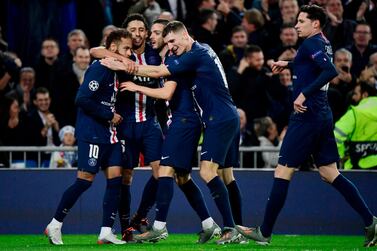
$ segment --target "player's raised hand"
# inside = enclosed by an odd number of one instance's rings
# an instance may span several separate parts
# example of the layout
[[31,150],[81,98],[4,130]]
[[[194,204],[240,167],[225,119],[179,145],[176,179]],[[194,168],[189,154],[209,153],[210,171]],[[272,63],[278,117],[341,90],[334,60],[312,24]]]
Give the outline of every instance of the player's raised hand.
[[298,113],[303,113],[307,110],[307,106],[304,106],[303,103],[305,102],[306,98],[303,94],[304,93],[300,93],[299,95],[294,102],[294,111]]
[[112,118],[111,123],[115,126],[119,125],[122,121],[123,120],[122,116],[116,113],[114,113],[113,120]]
[[116,70],[114,71],[121,70],[126,70],[126,68],[123,63],[123,62],[118,60],[118,59],[112,57],[108,57],[100,60],[101,64],[112,70]]
[[121,83],[120,88],[123,93],[123,91],[127,91],[136,92],[140,90],[138,88],[139,86],[130,81],[125,82]]
[[288,61],[275,61],[271,63],[271,69],[273,73],[274,74],[278,74],[285,69],[288,65]]

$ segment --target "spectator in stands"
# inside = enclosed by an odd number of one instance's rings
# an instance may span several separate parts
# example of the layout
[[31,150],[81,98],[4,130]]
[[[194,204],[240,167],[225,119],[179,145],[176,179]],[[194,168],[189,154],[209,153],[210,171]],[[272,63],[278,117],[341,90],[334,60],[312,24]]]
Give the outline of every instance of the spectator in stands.
[[[156,0],[138,0],[134,5],[129,8],[128,13],[128,14],[137,13],[142,14],[146,19],[149,27],[155,19],[156,20],[161,13],[161,8],[159,4]],[[176,1],[180,1],[182,0],[178,0]]]
[[56,84],[57,77],[60,69],[59,66],[59,62],[58,58],[59,52],[59,47],[58,43],[55,39],[51,38],[46,38],[42,43],[41,56],[38,62],[35,67],[36,75],[36,87],[44,87],[51,91],[52,86]]
[[117,28],[116,26],[112,25],[108,25],[104,27],[102,31],[102,37],[101,41],[100,46],[105,46],[105,43],[108,36],[111,32],[116,30]]
[[220,1],[217,6],[217,10],[220,14],[219,23],[217,26],[217,30],[220,36],[221,40],[224,44],[229,44],[232,33],[233,28],[241,24],[244,13],[246,9],[244,5],[244,0],[233,0],[231,1]]
[[[261,147],[280,147],[286,131],[286,127],[279,136],[276,125],[270,117],[267,116],[265,117],[258,118],[254,120],[254,128],[259,141]],[[266,151],[262,153],[263,160],[265,164],[264,167],[267,168],[275,168],[277,165],[279,152],[270,152]]]
[[193,28],[193,35],[198,42],[205,43],[209,45],[216,53],[218,53],[222,50],[224,46],[218,35],[215,31],[218,23],[218,16],[215,10],[211,9],[202,9],[199,14],[198,19],[198,23],[197,23],[195,28]]
[[[7,96],[2,98],[0,102],[0,132],[1,130],[0,139],[0,145],[5,146],[23,146],[27,145],[26,138],[26,114],[20,110],[20,107],[17,98],[13,96]],[[23,162],[23,153],[12,153],[12,163],[9,163],[9,153],[2,153],[0,157],[0,166],[7,167],[13,166],[13,163],[19,162]]]
[[82,30],[78,29],[75,29],[70,32],[69,33],[67,37],[67,43],[69,51],[69,52],[63,55],[62,59],[62,63],[64,67],[66,67],[70,68],[72,64],[73,60],[73,57],[75,52],[78,47],[84,46],[88,47],[88,42],[87,38],[85,34]]
[[352,45],[346,47],[352,54],[352,58],[353,58],[352,62],[351,73],[357,77],[359,76],[361,72],[368,64],[370,55],[377,52],[377,45],[371,44],[370,42],[372,38],[371,32],[371,28],[369,24],[365,22],[361,22],[356,25],[355,30],[353,34],[354,42]]
[[174,17],[172,13],[168,11],[162,11],[159,16],[158,19],[162,19],[170,21],[173,21],[174,19]]
[[242,26],[237,26],[233,28],[232,33],[231,40],[231,44],[226,47],[223,51],[219,53],[219,58],[223,66],[224,70],[226,74],[234,67],[238,67],[239,64],[241,60],[244,56],[245,49],[247,45],[248,40],[246,32]]
[[239,81],[230,84],[237,85],[232,87],[233,91],[232,95],[237,107],[243,109],[246,113],[247,118],[252,121],[256,118],[266,116],[268,112],[269,106],[268,88],[271,86],[271,77],[268,75],[269,71],[264,66],[264,55],[262,50],[259,46],[253,45],[249,45],[245,51],[245,58],[242,59],[237,71],[239,75]]
[[[365,21],[371,26],[372,34],[372,43],[377,44],[377,2],[376,0],[368,1],[370,0],[365,0],[363,1],[349,1],[350,12],[353,14],[357,9],[356,15],[356,20],[359,21]],[[358,9],[357,7],[359,4]]]
[[[78,166],[77,165],[78,157],[78,155],[76,151],[63,151],[59,152],[53,152],[51,156],[50,165],[50,167],[54,168],[61,167],[69,168]],[[76,139],[74,135],[75,133],[75,128],[69,125],[68,125],[59,130],[59,136],[61,143],[60,147],[61,146],[69,146],[71,147],[75,145]]]
[[298,36],[297,31],[294,26],[295,25],[289,24],[283,24],[280,30],[280,42],[279,44],[274,46],[269,50],[268,55],[267,65],[271,65],[271,64],[275,59],[275,61],[279,60],[292,61],[296,55],[298,46],[297,41],[298,43]]
[[2,99],[6,93],[7,93],[13,89],[15,87],[12,85],[18,81],[19,77],[19,71],[22,64],[21,60],[17,57],[15,57],[7,53],[0,51],[0,99]]
[[245,11],[244,16],[242,20],[242,25],[247,33],[248,35],[248,43],[257,45],[265,50],[270,49],[269,45],[268,34],[264,28],[265,22],[264,18],[262,14],[259,10],[253,8],[249,10]]
[[[238,108],[237,109],[238,113],[240,117],[240,146],[259,146],[260,144],[258,139],[254,131],[255,130],[249,130],[247,124],[247,119],[246,114],[242,109]],[[260,152],[257,152],[256,157],[255,164],[254,161],[255,157],[253,152],[244,152],[243,155],[243,164],[241,167],[253,168],[265,166]]]
[[76,112],[75,99],[78,89],[82,82],[85,72],[89,66],[90,60],[90,55],[89,50],[85,47],[81,46],[76,49],[74,53],[73,62],[70,68],[68,68],[64,71],[51,92],[52,102],[52,110],[56,114],[56,118],[62,126],[67,125],[71,125],[75,124],[76,118]]
[[343,18],[344,9],[341,0],[328,0],[326,4],[326,8],[329,19],[323,30],[326,37],[331,43],[333,50],[338,50],[336,49],[342,48],[353,43],[353,33],[356,23],[354,20],[346,19]]
[[334,122],[336,121],[346,112],[347,108],[351,102],[350,97],[353,90],[356,84],[356,77],[352,75],[350,71],[352,64],[352,54],[346,49],[343,48],[336,51],[334,57],[334,63],[337,70],[338,74],[335,78],[330,81],[328,92],[328,96],[329,104],[331,108],[333,114]]
[[367,68],[362,71],[359,78],[358,79],[359,82],[364,82],[376,88],[377,84],[377,73],[376,69],[372,66]]
[[[29,114],[28,120],[29,122],[27,131],[29,140],[29,145],[34,146],[50,146],[59,145],[60,143],[58,135],[60,129],[58,121],[56,119],[54,114],[50,112],[50,105],[51,101],[49,93],[47,89],[43,87],[39,87],[36,91],[34,101],[34,103],[37,108]],[[50,157],[50,153],[41,153],[41,166],[45,167],[49,167]],[[38,160],[37,156],[35,154],[33,158],[37,167]]]
[[20,70],[20,77],[19,83],[14,90],[13,90],[6,94],[17,98],[22,111],[29,112],[34,109],[34,105],[32,101],[33,96],[35,92],[34,86],[35,84],[35,72],[33,68],[29,67],[25,67]]
[[377,104],[376,89],[364,82],[360,82],[360,84],[355,87],[353,98],[359,104],[356,106],[352,106],[340,120],[336,122],[334,132],[340,157],[344,160],[344,169],[377,169],[377,135],[376,131],[377,125]]
[[[196,6],[195,7],[195,3],[198,1],[186,0],[157,0],[157,1],[160,5],[161,9],[167,11],[168,13],[169,11],[172,16],[172,20],[176,20],[184,22],[189,21],[188,19],[192,19],[192,17],[196,18],[197,16],[198,15],[193,15],[193,12],[198,13],[194,11]],[[165,19],[160,16],[159,18]]]

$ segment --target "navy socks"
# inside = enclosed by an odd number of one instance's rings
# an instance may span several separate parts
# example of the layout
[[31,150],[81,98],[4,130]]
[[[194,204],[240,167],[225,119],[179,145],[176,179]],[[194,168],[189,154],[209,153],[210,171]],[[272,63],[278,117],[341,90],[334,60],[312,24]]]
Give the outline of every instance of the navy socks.
[[153,174],[147,182],[144,188],[141,200],[139,207],[137,211],[137,216],[141,219],[146,217],[150,209],[152,208],[156,201],[156,195],[158,187],[158,180],[153,177]]
[[168,212],[171,201],[173,196],[174,188],[174,181],[172,177],[160,177],[158,180],[158,188],[156,198],[156,216],[155,220],[158,221],[162,222],[166,222]]
[[116,218],[116,214],[119,206],[120,197],[122,184],[122,177],[115,177],[117,178],[107,179],[107,184],[105,193],[103,201],[103,216],[102,227],[113,227],[115,218]]
[[227,185],[226,186],[228,191],[230,204],[234,221],[236,225],[243,225],[242,216],[242,198],[240,190],[236,181],[237,180],[234,180]]
[[121,187],[121,193],[119,206],[118,210],[119,214],[121,229],[122,234],[129,226],[130,220],[130,207],[131,201],[130,186],[128,185],[122,184]]

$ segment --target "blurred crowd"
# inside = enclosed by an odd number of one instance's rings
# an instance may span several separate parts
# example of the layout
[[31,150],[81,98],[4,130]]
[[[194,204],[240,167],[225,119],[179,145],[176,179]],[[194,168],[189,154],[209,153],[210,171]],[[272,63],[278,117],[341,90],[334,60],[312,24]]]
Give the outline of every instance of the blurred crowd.
[[[110,32],[120,26],[127,14],[138,12],[144,15],[150,24],[157,18],[183,21],[190,30],[193,37],[200,42],[209,44],[217,53],[223,65],[227,78],[230,92],[239,111],[241,120],[241,146],[279,146],[284,135],[292,108],[292,74],[288,68],[278,75],[272,75],[269,65],[276,60],[293,60],[301,42],[294,27],[299,8],[302,4],[316,4],[324,7],[328,15],[328,22],[324,28],[324,33],[331,43],[334,51],[334,63],[339,74],[329,85],[328,96],[335,123],[346,113],[350,105],[356,105],[363,98],[355,91],[361,82],[377,89],[377,0],[194,0],[156,0],[72,1],[56,1],[55,8],[64,9],[77,23],[71,30],[38,31],[38,39],[22,41],[13,39],[7,40],[7,34],[15,33],[22,37],[18,30],[11,29],[10,22],[2,24],[7,32],[0,33],[0,146],[45,146],[74,145],[74,128],[76,116],[76,110],[74,102],[77,90],[81,83],[85,72],[92,60],[89,48],[102,45]],[[277,165],[277,156],[271,153],[258,154],[256,161],[251,153],[244,156],[244,166],[273,167]],[[60,158],[43,152],[42,159],[45,166],[73,166],[76,158],[68,153],[69,161],[55,160]],[[16,14],[30,5],[34,1],[8,1],[7,9],[12,9]],[[8,155],[0,154],[0,165],[9,166]],[[29,166],[36,165],[36,154],[28,154]],[[54,21],[54,13],[49,13],[49,22],[38,24],[47,26]],[[30,53],[30,47],[36,41],[41,41],[37,49]],[[23,160],[23,156],[15,154],[13,160]],[[102,20],[102,25],[97,25],[98,20]],[[21,42],[27,49],[18,46]],[[56,20],[63,15],[56,14]],[[66,41],[60,41],[63,34]],[[28,32],[34,32],[32,26]],[[66,8],[67,2],[72,7]],[[15,18],[8,16],[7,20]],[[27,14],[24,18],[30,18]],[[100,32],[101,37],[96,36]]]

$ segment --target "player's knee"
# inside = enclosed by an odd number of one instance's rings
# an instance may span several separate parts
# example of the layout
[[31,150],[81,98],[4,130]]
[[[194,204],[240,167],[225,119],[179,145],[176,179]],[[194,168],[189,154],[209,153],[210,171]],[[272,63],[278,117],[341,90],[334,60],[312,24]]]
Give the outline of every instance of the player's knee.
[[289,180],[291,180],[292,177],[294,173],[295,169],[290,167],[279,165],[278,165],[275,170],[274,177],[277,178]]
[[152,169],[152,174],[154,178],[158,179],[159,175],[159,171],[160,167],[159,165],[159,161],[153,161],[155,162],[151,162],[150,165]]
[[122,177],[122,184],[127,185],[131,185],[132,183],[133,174],[133,170],[128,169],[124,169],[126,170],[123,170]]
[[337,168],[336,167],[336,163],[328,165],[327,166],[323,166],[319,167],[319,173],[321,178],[324,182],[331,183],[333,182],[335,178],[339,175],[339,172]]
[[188,174],[177,174],[176,179],[177,184],[180,186],[186,184],[190,179],[190,175]]
[[206,167],[201,167],[200,171],[200,175],[203,180],[207,183],[211,181],[213,178],[217,176],[217,172],[214,168]]
[[173,168],[169,166],[161,166],[158,171],[158,177],[173,177],[175,172]]
[[223,182],[227,185],[231,183],[231,182],[235,180],[233,173],[233,168],[224,168],[226,169],[221,169],[223,170],[222,174],[222,178]]
[[94,174],[87,172],[82,171],[78,171],[77,176],[78,179],[85,180],[90,182],[94,182],[93,181],[95,177],[95,174]]

